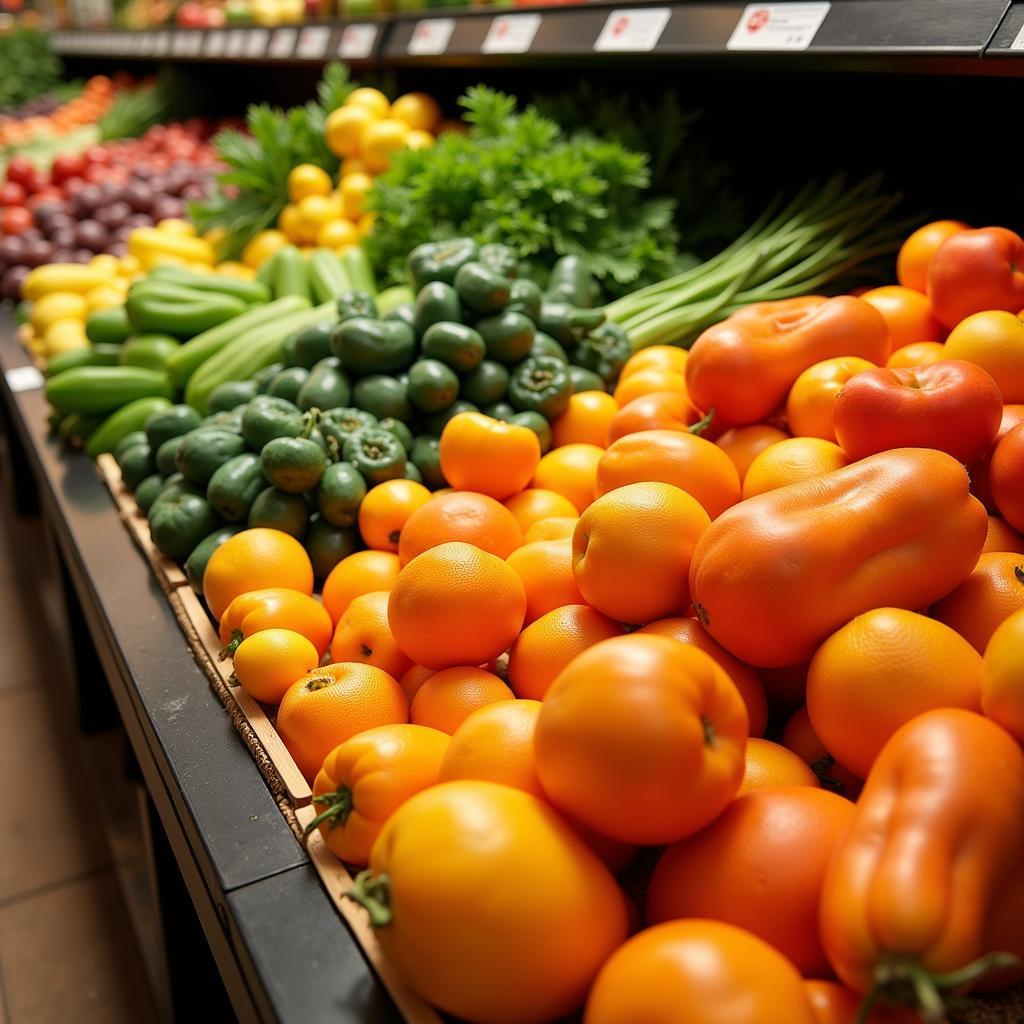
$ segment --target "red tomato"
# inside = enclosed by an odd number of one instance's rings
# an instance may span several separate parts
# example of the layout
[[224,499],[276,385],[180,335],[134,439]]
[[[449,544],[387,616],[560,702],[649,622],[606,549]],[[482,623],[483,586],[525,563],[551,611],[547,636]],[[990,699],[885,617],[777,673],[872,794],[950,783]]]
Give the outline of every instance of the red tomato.
[[65,199],[65,194],[62,190],[54,186],[47,186],[37,192],[28,199],[25,204],[29,210],[33,210],[38,206],[42,204],[61,202]]
[[83,177],[76,175],[66,179],[63,183],[64,192],[69,196],[73,195],[79,191],[89,183]]
[[30,173],[26,174],[24,178],[21,182],[29,194],[35,194],[50,186],[51,182],[48,173],[33,167]]
[[97,165],[106,166],[110,164],[112,159],[112,155],[106,147],[97,145],[91,147],[83,154],[86,165]]
[[109,180],[111,176],[111,169],[105,165],[99,164],[91,164],[85,168],[83,176],[86,182],[96,184],[100,184]]
[[945,360],[906,369],[879,368],[858,373],[843,388],[835,402],[834,424],[837,440],[848,456],[854,460],[894,448],[932,448],[946,452],[967,465],[973,464],[989,451],[998,431],[1002,414],[1002,394],[995,380],[979,366],[962,360]]
[[33,219],[32,214],[27,208],[20,206],[11,206],[5,208],[0,216],[0,233],[7,235],[19,235],[26,231],[33,226]]
[[988,227],[980,229],[961,231],[948,238],[937,250],[929,268],[928,295],[935,315],[947,328],[952,328],[969,315],[986,310],[1000,310],[1016,312],[1024,306],[1024,239],[1011,230],[999,227]]
[[51,177],[54,182],[60,184],[73,177],[80,177],[85,169],[85,162],[81,154],[71,154],[65,153],[57,156],[51,167]]
[[6,173],[6,177],[7,181],[16,183],[26,188],[36,168],[25,158],[20,156],[14,156],[8,163]]
[[16,206],[24,204],[27,197],[24,187],[16,182],[12,181],[8,181],[0,185],[0,206]]

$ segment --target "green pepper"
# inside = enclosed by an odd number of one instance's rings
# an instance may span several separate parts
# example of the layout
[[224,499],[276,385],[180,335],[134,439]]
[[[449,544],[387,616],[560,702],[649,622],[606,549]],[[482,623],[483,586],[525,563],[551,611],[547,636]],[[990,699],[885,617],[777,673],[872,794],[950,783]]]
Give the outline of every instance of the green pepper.
[[201,416],[191,405],[179,404],[160,410],[154,411],[145,421],[144,428],[148,442],[156,453],[167,440],[184,435],[200,426]]
[[476,412],[480,411],[474,404],[459,399],[446,408],[425,417],[423,421],[424,428],[429,434],[439,437],[450,420],[457,415],[464,412]]
[[150,444],[151,449],[153,447],[144,430],[133,430],[120,439],[114,446],[112,451],[115,461],[119,459],[122,453],[130,448],[140,444]]
[[269,303],[272,299],[269,287],[259,281],[243,279],[220,274],[200,273],[181,267],[168,264],[163,264],[153,268],[148,275],[150,280],[166,281],[197,290],[234,296],[249,305]]
[[574,354],[574,360],[577,364],[598,374],[607,386],[615,381],[626,362],[632,354],[632,346],[624,329],[615,323],[607,322],[597,327],[581,340]]
[[235,433],[218,427],[201,427],[185,435],[176,452],[175,461],[176,468],[188,481],[200,485],[207,485],[216,469],[245,450],[245,442],[242,437]]
[[458,396],[459,382],[455,373],[443,363],[434,359],[420,359],[410,367],[408,391],[411,402],[418,408],[427,413],[437,412],[450,406]]
[[424,482],[423,477],[413,461],[407,460],[405,465],[404,478],[421,484]]
[[241,437],[241,428],[243,407],[237,407],[231,410],[212,413],[205,417],[202,422],[203,426],[219,427],[237,434]]
[[413,249],[408,255],[406,267],[413,289],[417,291],[429,282],[440,281],[450,285],[454,284],[456,273],[463,265],[477,258],[479,250],[475,241],[470,238],[456,238],[440,242],[424,243]]
[[516,253],[508,246],[498,243],[489,243],[480,247],[478,258],[479,262],[510,280],[517,278],[519,269],[519,262]]
[[477,323],[476,328],[484,341],[488,358],[509,365],[517,363],[529,355],[536,333],[536,327],[525,314],[513,311],[505,311],[500,314],[484,318]]
[[563,345],[573,347],[586,335],[605,322],[605,315],[602,309],[590,309],[580,308],[566,302],[556,302],[545,300],[542,306],[540,320],[538,326],[541,331],[547,334]]
[[309,414],[302,434],[298,437],[282,437],[271,440],[262,450],[259,458],[263,473],[273,486],[286,492],[299,494],[311,490],[317,486],[327,466],[327,459],[323,450],[310,436],[319,419],[319,412]]
[[317,494],[317,503],[322,517],[331,525],[341,528],[347,528],[356,525],[360,505],[367,492],[366,482],[361,473],[353,466],[346,462],[338,462],[328,465],[321,479]]
[[156,499],[163,485],[163,478],[157,473],[153,473],[142,480],[134,490],[134,497],[139,508],[143,513],[147,512]]
[[191,587],[196,594],[202,596],[202,582],[207,564],[214,551],[243,528],[241,524],[232,524],[220,528],[202,539],[190,554],[184,564],[184,571]]
[[179,473],[175,472],[165,478],[162,486],[146,518],[151,518],[153,508],[161,501],[187,494],[204,496],[204,490],[190,483]]
[[467,400],[479,406],[485,406],[497,401],[505,396],[510,378],[509,371],[499,362],[485,359],[473,370],[460,380],[460,394]]
[[292,403],[297,404],[298,395],[309,377],[309,371],[300,367],[290,367],[282,370],[274,377],[266,391],[267,396],[281,398]]
[[460,266],[455,277],[455,287],[460,299],[465,307],[479,314],[491,314],[503,309],[510,299],[510,280],[502,274],[479,262],[472,261]]
[[539,331],[535,336],[529,355],[534,357],[539,356],[549,356],[555,358],[564,363],[568,364],[569,358],[563,347],[552,338]]
[[290,337],[294,340],[292,356],[293,365],[310,369],[322,359],[331,355],[331,339],[336,325],[329,323],[320,323],[309,327]]
[[297,395],[296,402],[300,409],[307,411],[315,407],[322,411],[349,406],[351,399],[351,390],[349,381],[340,365],[340,360],[333,356],[327,356],[316,363],[310,371],[308,377]]
[[541,453],[543,454],[550,450],[552,442],[552,431],[548,420],[539,412],[526,411],[517,413],[508,420],[509,423],[524,426],[533,431],[537,436],[541,446]]
[[362,546],[358,530],[340,528],[331,524],[321,516],[315,514],[311,519],[303,542],[313,567],[315,580],[321,584],[340,561],[359,550]]
[[468,373],[476,368],[483,360],[486,352],[484,340],[476,330],[462,323],[442,321],[433,324],[424,333],[421,340],[421,348],[423,356],[440,361],[459,374]]
[[378,428],[393,434],[400,441],[407,452],[411,450],[414,439],[413,435],[410,429],[404,421],[394,417],[383,417],[378,424]]
[[482,409],[483,413],[492,418],[507,422],[516,414],[516,409],[506,401],[498,401]]
[[364,430],[375,428],[378,420],[372,413],[356,408],[349,407],[331,410],[322,416],[319,427],[329,444],[335,446],[339,454],[348,439]]
[[421,435],[416,438],[410,451],[410,459],[419,472],[425,485],[433,491],[449,485],[440,468],[439,441],[436,437]]
[[258,394],[265,394],[272,381],[277,374],[286,368],[284,362],[274,362],[256,372],[250,379],[256,386]]
[[185,433],[168,439],[160,445],[155,454],[155,465],[158,472],[168,478],[176,473],[176,463],[177,451],[184,439]]
[[567,366],[554,357],[543,356],[524,360],[513,372],[509,387],[509,401],[519,412],[530,411],[539,412],[550,421],[566,410],[573,391]]
[[368,429],[349,438],[343,446],[342,457],[361,473],[370,486],[389,480],[403,477],[407,452],[394,435],[379,429]]
[[310,511],[306,501],[302,495],[285,492],[271,486],[265,489],[257,496],[250,509],[247,523],[250,528],[262,527],[280,530],[301,541],[305,535],[308,528]]
[[371,375],[361,379],[355,386],[353,393],[353,400],[356,406],[371,413],[378,418],[392,418],[405,421],[412,418],[413,410],[409,400],[407,384],[398,378],[386,375]]
[[207,487],[207,499],[221,518],[230,522],[245,522],[253,502],[267,484],[261,469],[261,457],[248,451],[232,458],[217,468],[211,477]]
[[86,319],[85,331],[86,336],[93,345],[122,345],[132,333],[132,328],[125,305],[92,311]]
[[336,303],[340,322],[355,318],[377,319],[378,313],[374,297],[366,291],[358,290],[348,290],[338,298]]
[[405,323],[415,330],[415,308],[411,303],[408,303],[397,306],[381,318],[387,321],[399,321]]
[[603,380],[596,373],[576,365],[572,364],[568,367],[573,386],[573,394],[585,391],[607,391]]
[[577,307],[586,308],[593,304],[594,291],[591,271],[584,257],[575,255],[566,255],[557,260],[552,269],[545,294],[548,299],[569,304]]
[[418,337],[422,337],[431,325],[444,321],[461,322],[463,316],[461,303],[458,294],[450,284],[438,281],[428,283],[421,288],[415,300],[414,315],[414,328]]
[[258,453],[271,440],[278,437],[298,437],[303,431],[303,414],[294,404],[282,398],[263,396],[251,401],[245,408],[242,414],[242,436],[250,449]]
[[340,358],[343,367],[361,374],[387,373],[399,370],[411,361],[415,352],[416,340],[414,330],[401,321],[381,321],[357,316],[338,325],[332,341],[334,353]]
[[139,444],[123,452],[118,462],[125,487],[132,491],[147,477],[153,473],[156,468],[151,447],[147,444]]
[[520,278],[513,282],[510,289],[510,299],[505,308],[509,311],[524,313],[534,324],[539,322],[543,299],[543,294],[536,283],[526,278]]
[[186,492],[172,497],[161,498],[152,505],[150,512],[150,530],[153,543],[162,554],[177,560],[185,559],[203,539],[218,526],[217,516],[209,502],[199,495]]
[[243,406],[253,399],[257,394],[256,384],[252,381],[226,381],[213,389],[209,397],[208,407],[211,413],[225,412]]
[[129,291],[125,306],[129,320],[136,333],[166,333],[178,338],[191,338],[244,312],[247,304],[232,296],[205,292],[157,281],[134,285]]

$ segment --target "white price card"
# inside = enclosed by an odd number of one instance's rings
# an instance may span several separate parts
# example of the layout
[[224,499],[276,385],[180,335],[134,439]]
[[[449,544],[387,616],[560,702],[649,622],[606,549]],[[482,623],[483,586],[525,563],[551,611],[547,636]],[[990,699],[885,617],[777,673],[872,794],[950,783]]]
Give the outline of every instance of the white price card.
[[295,50],[295,56],[300,59],[311,60],[319,60],[325,56],[330,38],[330,28],[326,26],[309,26],[301,30]]
[[245,47],[245,56],[251,59],[257,59],[262,57],[266,54],[269,37],[269,32],[265,29],[253,29],[248,32]]
[[267,52],[268,56],[274,59],[286,59],[291,57],[295,48],[298,31],[293,28],[283,28],[275,31],[271,39]]
[[226,50],[227,38],[227,33],[222,31],[213,31],[207,34],[204,51],[206,56],[216,58],[223,56]]
[[811,44],[817,32],[830,10],[831,2],[747,4],[727,44],[728,50],[797,51],[806,50]]
[[657,45],[671,16],[671,8],[641,8],[639,9],[617,9],[611,11],[594,46],[595,52],[649,52]]
[[180,32],[176,32],[174,35],[171,53],[175,56],[184,56],[187,52],[188,42],[186,33]]
[[36,390],[44,386],[44,376],[35,366],[26,365],[6,371],[5,378],[8,389],[13,393]]
[[204,33],[198,30],[194,30],[184,34],[185,42],[183,51],[185,56],[196,57],[200,55],[204,38]]
[[155,52],[157,56],[162,56],[167,54],[170,48],[171,38],[168,32],[164,31],[157,34]]
[[539,13],[523,13],[499,15],[492,20],[480,51],[485,54],[510,54],[525,53],[529,51],[543,18]]
[[374,24],[352,24],[345,27],[338,49],[338,56],[343,59],[350,60],[362,60],[367,59],[372,55],[378,34],[378,27]]
[[245,30],[237,29],[229,31],[224,54],[228,57],[238,58],[244,55],[247,34]]
[[1024,27],[1023,25],[1010,45],[1010,49],[1015,51],[1024,50]]
[[440,55],[446,51],[455,28],[455,18],[432,18],[418,21],[415,26],[407,48],[407,53],[412,56]]

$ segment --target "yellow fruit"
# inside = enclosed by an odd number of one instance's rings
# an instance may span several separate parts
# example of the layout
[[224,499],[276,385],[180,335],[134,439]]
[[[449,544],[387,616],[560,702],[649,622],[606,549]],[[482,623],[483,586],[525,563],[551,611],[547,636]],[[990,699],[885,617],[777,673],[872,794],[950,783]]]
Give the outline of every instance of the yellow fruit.
[[196,237],[197,231],[195,227],[192,223],[182,219],[174,218],[168,218],[161,221],[156,225],[159,230],[171,235],[182,237]]
[[324,196],[316,195],[311,195],[302,199],[298,205],[298,211],[297,224],[299,241],[311,245],[316,239],[320,226],[337,217],[331,199]]
[[389,117],[402,121],[411,129],[416,129],[430,133],[436,132],[441,120],[440,106],[434,98],[422,92],[412,92],[399,97],[391,106]]
[[119,273],[124,276],[131,278],[140,273],[141,267],[138,259],[134,255],[128,254],[119,259],[118,263],[119,267]]
[[416,150],[432,147],[435,143],[436,139],[433,135],[426,131],[415,129],[411,129],[406,136],[405,141],[405,148]]
[[343,179],[339,190],[341,199],[342,215],[350,220],[357,221],[363,214],[366,194],[372,186],[373,180],[368,174],[350,174]]
[[328,147],[334,155],[345,158],[356,157],[360,154],[363,135],[369,127],[377,120],[377,116],[369,108],[357,104],[344,106],[334,111],[327,117],[325,125],[325,140]]
[[259,233],[247,244],[243,252],[243,260],[245,264],[256,270],[278,250],[289,243],[289,238],[280,230],[267,230]]
[[112,308],[123,304],[125,296],[124,291],[115,285],[99,286],[89,291],[85,297],[89,312],[96,310]]
[[391,106],[386,96],[379,90],[367,87],[357,89],[351,93],[346,101],[345,106],[361,106],[370,110],[378,118],[387,117]]
[[46,354],[52,356],[65,352],[89,347],[89,343],[84,330],[84,324],[78,320],[60,320],[50,325],[43,337]]
[[375,216],[374,212],[367,212],[359,219],[357,227],[360,239],[367,237],[372,232]]
[[357,244],[359,240],[359,234],[355,224],[345,219],[333,219],[322,225],[318,231],[315,243],[319,246],[335,249]]
[[215,271],[223,276],[247,280],[252,280],[255,276],[255,271],[250,267],[238,261],[224,261],[216,266]]
[[404,122],[389,118],[377,121],[369,126],[363,135],[361,153],[367,167],[371,172],[378,173],[387,170],[392,154],[404,147],[409,130]]
[[87,299],[81,294],[63,291],[56,291],[43,296],[34,303],[31,310],[30,323],[36,332],[45,334],[51,325],[63,320],[83,321],[88,311]]
[[278,227],[288,238],[292,242],[296,242],[300,240],[300,229],[299,225],[300,217],[297,204],[288,203],[282,210],[278,218]]
[[343,179],[351,174],[360,174],[367,173],[367,169],[363,160],[356,156],[351,157],[346,157],[342,162],[339,174],[339,183]]
[[312,164],[301,164],[290,170],[287,181],[288,195],[292,203],[298,203],[307,196],[328,196],[333,188],[330,176],[323,169]]
[[93,256],[89,261],[89,265],[103,270],[112,275],[118,273],[118,258],[110,254],[104,253]]

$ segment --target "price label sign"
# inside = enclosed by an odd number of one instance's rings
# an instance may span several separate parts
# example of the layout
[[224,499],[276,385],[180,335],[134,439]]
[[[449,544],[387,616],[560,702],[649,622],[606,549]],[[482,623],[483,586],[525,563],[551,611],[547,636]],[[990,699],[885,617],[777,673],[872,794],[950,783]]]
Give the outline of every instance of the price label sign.
[[244,55],[247,33],[243,30],[233,30],[228,33],[227,43],[225,49],[226,56],[233,58],[238,58]]
[[325,56],[330,38],[330,29],[326,26],[311,26],[303,29],[299,34],[295,52],[295,57],[306,60],[319,60]]
[[198,57],[201,53],[204,36],[203,32],[195,30],[184,34],[184,47],[183,52],[185,56],[194,57]]
[[165,55],[169,52],[171,41],[169,32],[159,32],[156,38],[155,52],[157,56],[161,56]]
[[216,58],[223,56],[226,50],[227,38],[227,34],[222,31],[213,31],[207,35],[205,46],[205,56]]
[[1022,26],[1010,46],[1010,49],[1015,51],[1024,50],[1024,26]]
[[639,9],[618,9],[611,11],[594,46],[595,52],[649,52],[657,45],[671,16],[671,10],[667,8],[643,8]]
[[42,373],[35,366],[27,365],[6,371],[5,378],[8,389],[13,393],[35,390],[43,387],[44,381]]
[[415,26],[407,48],[407,53],[412,56],[431,56],[443,54],[447,49],[455,28],[455,18],[433,18],[418,21]]
[[338,57],[347,60],[367,60],[372,54],[378,37],[378,27],[373,24],[351,24],[344,29],[338,49]]
[[269,32],[264,29],[255,29],[249,31],[246,39],[245,50],[245,56],[251,59],[257,59],[262,57],[266,54],[269,37]]
[[485,54],[521,54],[529,51],[542,20],[541,15],[537,13],[498,15],[491,23],[480,51]]
[[283,28],[274,32],[267,52],[269,57],[280,60],[290,58],[294,52],[298,33],[295,28]]
[[831,2],[810,2],[804,3],[750,4],[746,6],[727,44],[728,50],[783,51],[802,51],[809,47],[831,7]]
[[182,56],[186,55],[188,46],[188,40],[185,33],[178,32],[174,34],[172,49],[173,56]]

